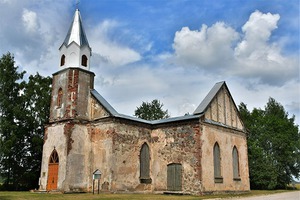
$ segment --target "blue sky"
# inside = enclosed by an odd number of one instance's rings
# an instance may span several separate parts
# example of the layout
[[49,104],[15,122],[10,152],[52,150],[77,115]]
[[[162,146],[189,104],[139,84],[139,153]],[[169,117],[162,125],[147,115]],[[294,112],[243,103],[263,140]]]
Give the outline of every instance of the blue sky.
[[[91,70],[96,74],[95,87],[100,94],[119,112],[124,114],[133,115],[135,108],[145,101],[159,99],[173,117],[193,112],[216,82],[225,80],[237,105],[243,102],[247,104],[249,109],[264,107],[269,97],[273,97],[282,104],[292,117],[294,113],[299,125],[300,109],[299,45],[299,0],[286,1],[282,0],[224,0],[220,1],[202,0],[98,0],[81,0],[79,7],[88,39],[93,51],[93,55],[91,59]],[[75,0],[0,0],[0,51],[1,55],[9,51],[14,54],[17,66],[31,74],[39,73],[45,76],[50,76],[59,69],[58,49],[64,40],[72,19],[75,9]]]

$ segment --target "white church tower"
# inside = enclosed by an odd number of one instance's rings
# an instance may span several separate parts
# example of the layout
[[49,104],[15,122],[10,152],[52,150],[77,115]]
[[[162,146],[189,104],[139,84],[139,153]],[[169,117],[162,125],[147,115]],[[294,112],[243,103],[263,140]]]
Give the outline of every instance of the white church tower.
[[76,67],[88,70],[90,69],[90,64],[91,50],[83,27],[81,18],[80,13],[78,9],[76,9],[73,19],[73,21],[70,27],[66,37],[63,43],[59,49],[60,53],[60,67],[63,68]]

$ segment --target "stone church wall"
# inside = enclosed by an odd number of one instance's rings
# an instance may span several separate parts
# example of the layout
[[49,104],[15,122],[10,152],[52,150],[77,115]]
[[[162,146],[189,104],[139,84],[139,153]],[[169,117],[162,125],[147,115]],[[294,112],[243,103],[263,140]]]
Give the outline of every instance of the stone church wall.
[[[147,126],[133,123],[124,123],[121,121],[102,120],[91,126],[91,130],[93,158],[93,170],[99,169],[102,173],[101,184],[103,190],[118,191],[167,191],[167,165],[173,163],[178,163],[182,164],[182,190],[188,192],[195,193],[199,193],[201,174],[201,145],[200,136],[201,134],[198,122],[187,124],[176,124],[166,127],[155,128],[152,132]],[[140,182],[140,154],[141,148],[144,143],[148,144],[150,151],[150,170],[151,184],[145,184]]]
[[152,153],[153,159],[151,160],[152,166],[152,173],[154,190],[163,191],[168,190],[167,185],[167,166],[173,163],[177,163],[182,165],[182,191],[190,193],[199,193],[201,186],[201,143],[200,139],[201,133],[200,128],[198,122],[190,122],[187,124],[168,124],[168,126],[158,128],[153,131],[151,136],[152,142]]
[[[203,154],[202,157],[202,162],[203,177],[202,175],[203,191],[205,193],[215,192],[234,191],[250,191],[248,166],[247,147],[246,135],[242,132],[237,130],[229,129],[225,127],[218,126],[206,123],[203,123],[203,133],[201,139],[203,144],[202,149]],[[213,149],[216,142],[217,142],[220,148],[221,156],[221,174],[223,178],[223,183],[216,183],[214,179],[214,166]],[[232,152],[234,146],[237,148],[239,157],[239,168],[240,180],[233,180],[233,167]]]

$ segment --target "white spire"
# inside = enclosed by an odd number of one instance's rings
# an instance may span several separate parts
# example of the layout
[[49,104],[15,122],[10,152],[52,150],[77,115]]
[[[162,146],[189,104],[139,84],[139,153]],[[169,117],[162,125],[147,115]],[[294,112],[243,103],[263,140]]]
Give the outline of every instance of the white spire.
[[70,27],[67,35],[64,41],[64,43],[67,47],[71,42],[75,42],[80,46],[86,45],[89,46],[88,40],[87,40],[85,32],[83,27],[81,18],[80,13],[78,9],[76,9],[73,19],[73,21]]
[[88,42],[83,26],[79,10],[77,8],[76,10],[71,25],[64,41],[59,49],[61,58],[60,63],[60,68],[78,67],[87,70],[89,70],[90,65],[89,67],[91,53],[91,49]]

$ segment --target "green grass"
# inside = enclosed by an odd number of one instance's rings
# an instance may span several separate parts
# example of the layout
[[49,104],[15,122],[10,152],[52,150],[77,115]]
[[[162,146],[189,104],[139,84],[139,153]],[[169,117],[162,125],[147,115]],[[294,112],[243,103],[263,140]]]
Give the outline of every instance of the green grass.
[[88,193],[74,194],[50,194],[46,193],[42,194],[41,193],[23,192],[0,192],[0,199],[3,200],[60,200],[120,200],[118,199],[127,200],[153,200],[151,199],[160,200],[198,200],[214,198],[224,198],[235,197],[239,196],[242,197],[257,195],[262,195],[278,193],[283,192],[287,192],[287,190],[274,190],[270,191],[262,190],[255,190],[248,193],[236,195],[230,194],[215,195],[199,196],[184,195],[182,196],[168,195],[146,194],[92,194]]

